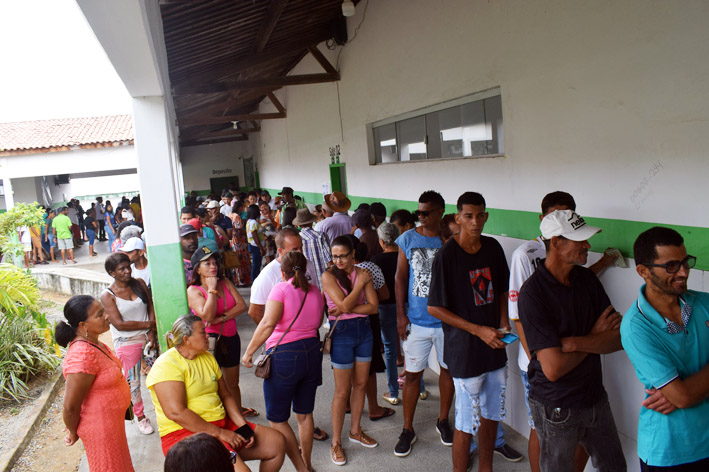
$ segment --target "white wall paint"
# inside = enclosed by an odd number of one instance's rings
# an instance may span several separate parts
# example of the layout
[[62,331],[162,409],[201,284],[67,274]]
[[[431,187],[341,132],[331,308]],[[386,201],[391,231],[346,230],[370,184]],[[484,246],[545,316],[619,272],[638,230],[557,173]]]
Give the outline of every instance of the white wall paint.
[[181,150],[180,157],[184,179],[184,188],[186,192],[210,189],[210,178],[238,177],[240,186],[245,186],[243,160],[255,155],[257,146],[256,141],[252,138],[248,141],[239,141],[186,147]]
[[20,177],[30,177],[40,175],[52,175],[106,171],[137,168],[137,155],[134,144],[122,146],[91,149],[79,149],[68,151],[41,153],[11,156],[6,157],[6,165],[5,170],[8,176],[14,179]]
[[[328,181],[329,146],[341,144],[341,159],[347,163],[347,182],[350,194],[415,201],[423,189],[439,189],[449,203],[465,190],[481,191],[490,207],[537,212],[542,196],[559,188],[573,193],[584,216],[709,227],[709,214],[704,207],[709,191],[704,181],[709,173],[709,100],[709,63],[703,59],[709,54],[709,3],[698,1],[683,2],[682,7],[662,1],[587,2],[573,1],[519,2],[455,1],[439,2],[393,0],[370,3],[357,37],[340,51],[320,50],[335,63],[338,52],[341,83],[288,87],[276,93],[287,109],[288,119],[263,122],[258,155],[262,186],[275,189],[287,184],[301,191],[320,192],[322,183]],[[428,162],[372,166],[368,165],[366,124],[497,86],[501,87],[505,133],[505,158]],[[644,393],[624,352],[604,357],[605,381],[631,471],[639,469],[636,454],[637,416]],[[632,303],[642,280],[630,269],[611,268],[600,277],[616,308],[622,312]],[[515,353],[510,352],[509,421],[516,430],[529,433]],[[692,271],[691,287],[709,291],[709,273]],[[320,72],[318,64],[308,56],[294,69],[293,74]],[[362,19],[365,1],[348,22],[350,38]],[[499,237],[508,255],[523,241]],[[659,173],[650,179],[649,170],[660,162]],[[274,106],[264,102],[260,111],[274,111]]]

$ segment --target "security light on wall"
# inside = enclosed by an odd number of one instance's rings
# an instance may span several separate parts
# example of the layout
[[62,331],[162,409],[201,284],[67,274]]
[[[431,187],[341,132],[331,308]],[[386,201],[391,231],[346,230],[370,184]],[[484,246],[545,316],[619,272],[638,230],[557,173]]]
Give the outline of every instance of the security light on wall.
[[344,0],[342,4],[342,12],[343,16],[348,17],[352,17],[355,13],[355,6],[352,0]]

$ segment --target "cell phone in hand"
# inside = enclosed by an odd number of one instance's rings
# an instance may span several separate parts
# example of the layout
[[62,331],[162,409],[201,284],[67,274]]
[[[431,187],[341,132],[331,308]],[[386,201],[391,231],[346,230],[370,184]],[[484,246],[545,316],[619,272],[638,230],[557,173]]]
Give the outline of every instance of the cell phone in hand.
[[254,432],[248,424],[244,424],[244,425],[234,430],[235,433],[240,435],[242,437],[247,441],[248,441],[253,437],[254,433]]
[[509,344],[510,344],[518,340],[519,338],[516,334],[509,332],[508,331],[501,339],[504,343]]

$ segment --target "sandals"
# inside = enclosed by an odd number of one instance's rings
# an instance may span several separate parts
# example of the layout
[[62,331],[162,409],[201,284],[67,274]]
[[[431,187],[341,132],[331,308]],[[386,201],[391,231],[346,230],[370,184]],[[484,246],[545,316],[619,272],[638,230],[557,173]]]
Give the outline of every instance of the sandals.
[[329,437],[328,433],[322,430],[318,427],[314,428],[313,438],[318,441],[325,441],[330,438]]
[[250,408],[242,407],[242,415],[245,417],[254,417],[259,416],[259,412],[254,409]]
[[370,421],[378,421],[384,418],[390,417],[390,416],[394,415],[395,411],[393,409],[386,407],[384,407],[384,412],[385,413],[380,416],[375,417],[369,416]]

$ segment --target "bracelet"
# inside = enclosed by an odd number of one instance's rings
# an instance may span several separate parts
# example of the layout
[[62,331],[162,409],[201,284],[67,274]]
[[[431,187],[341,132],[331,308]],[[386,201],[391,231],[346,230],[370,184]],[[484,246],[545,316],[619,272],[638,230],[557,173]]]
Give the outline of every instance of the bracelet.
[[218,293],[218,291],[216,290],[212,290],[208,291],[209,294],[213,294],[217,295]]

